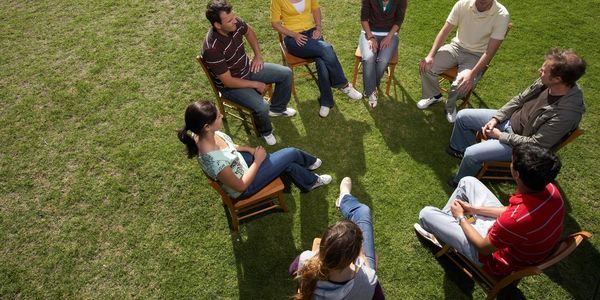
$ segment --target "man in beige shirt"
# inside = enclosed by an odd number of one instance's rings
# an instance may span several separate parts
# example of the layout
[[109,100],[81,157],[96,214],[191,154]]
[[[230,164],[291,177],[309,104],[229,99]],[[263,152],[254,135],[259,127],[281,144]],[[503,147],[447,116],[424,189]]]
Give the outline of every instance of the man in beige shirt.
[[[472,89],[481,76],[482,72],[491,60],[500,46],[508,28],[509,14],[506,8],[495,0],[460,0],[453,7],[444,25],[436,37],[429,53],[419,64],[422,84],[422,98],[417,104],[418,109],[424,109],[435,103],[443,101],[438,82],[438,76],[446,70],[458,66],[458,76],[451,86],[446,104],[446,118],[452,124],[456,118],[456,102],[458,98],[462,97]],[[454,27],[458,27],[457,33],[450,44],[442,45]]]

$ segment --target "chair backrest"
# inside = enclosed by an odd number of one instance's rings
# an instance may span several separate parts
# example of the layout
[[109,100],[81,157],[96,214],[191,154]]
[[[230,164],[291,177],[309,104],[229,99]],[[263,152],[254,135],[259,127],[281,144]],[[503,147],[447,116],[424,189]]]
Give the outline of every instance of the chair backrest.
[[196,57],[197,62],[201,65],[201,66],[206,75],[211,86],[216,98],[218,99],[222,98],[219,91],[214,80],[214,79],[205,63],[204,64],[203,57],[200,55]]
[[586,231],[582,231],[575,233],[568,236],[561,241],[552,255],[543,262],[537,266],[541,271],[553,265],[562,260],[572,253],[585,239],[591,238],[592,234]]
[[560,142],[551,149],[555,152],[559,150],[565,146],[578,137],[582,135],[585,131],[579,128],[576,128],[576,129],[570,132],[562,138]]
[[216,191],[220,194],[222,200],[224,205],[231,206],[233,206],[233,202],[229,196],[221,187],[217,182],[213,180],[205,174],[208,184]]

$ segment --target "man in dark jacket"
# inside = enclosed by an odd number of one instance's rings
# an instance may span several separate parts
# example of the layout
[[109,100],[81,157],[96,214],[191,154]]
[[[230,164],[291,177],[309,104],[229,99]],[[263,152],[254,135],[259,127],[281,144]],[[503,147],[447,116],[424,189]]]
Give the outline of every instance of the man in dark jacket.
[[[525,142],[531,142],[548,149],[552,148],[567,134],[578,127],[586,107],[584,103],[582,91],[576,82],[585,72],[586,62],[573,51],[555,48],[548,51],[540,71],[540,78],[524,91],[512,99],[499,110],[485,109],[464,109],[459,112],[455,123],[447,152],[451,155],[462,159],[458,173],[448,184],[454,187],[462,177],[476,175],[484,161],[492,160],[503,161],[511,161],[512,147]],[[476,144],[475,135],[478,130],[488,139]]]

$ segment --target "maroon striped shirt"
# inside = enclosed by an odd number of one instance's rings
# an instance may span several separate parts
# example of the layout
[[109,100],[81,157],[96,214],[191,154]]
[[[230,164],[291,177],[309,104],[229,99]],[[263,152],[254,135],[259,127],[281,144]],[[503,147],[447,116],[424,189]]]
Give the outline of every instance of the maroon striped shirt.
[[510,197],[507,209],[496,221],[488,233],[488,240],[499,249],[490,256],[484,256],[480,254],[480,260],[488,271],[496,275],[503,275],[522,268],[540,263],[549,256],[558,242],[562,233],[564,217],[564,202],[556,186],[548,183],[545,190],[537,193],[520,194]]
[[237,27],[235,31],[230,33],[226,36],[220,34],[212,27],[207,33],[202,46],[202,55],[203,59],[215,81],[216,85],[220,88],[224,87],[223,83],[217,78],[217,76],[230,71],[232,77],[244,79],[249,75],[250,69],[250,60],[245,51],[243,37],[247,32],[248,28],[247,24],[238,18],[237,21]]

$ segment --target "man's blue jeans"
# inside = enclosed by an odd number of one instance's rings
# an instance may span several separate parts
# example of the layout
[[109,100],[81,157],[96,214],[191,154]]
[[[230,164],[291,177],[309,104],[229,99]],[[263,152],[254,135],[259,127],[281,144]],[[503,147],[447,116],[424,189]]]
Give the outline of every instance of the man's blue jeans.
[[345,76],[341,65],[331,44],[324,41],[323,38],[317,39],[312,39],[313,29],[300,33],[307,36],[306,44],[300,47],[293,38],[288,36],[284,37],[284,42],[289,52],[294,55],[303,58],[314,58],[318,75],[318,82],[320,94],[320,106],[333,107],[334,103],[333,94],[331,88],[343,88],[349,83]]
[[269,84],[274,82],[275,86],[270,105],[264,99],[255,89],[247,88],[222,88],[220,91],[224,97],[253,111],[257,128],[261,135],[265,136],[272,133],[272,125],[268,113],[270,109],[273,112],[282,112],[286,110],[287,105],[291,98],[292,76],[291,70],[287,67],[281,65],[270,63],[264,63],[263,69],[256,73],[250,73],[248,80],[258,81]]
[[[237,199],[243,199],[249,197],[257,192],[267,185],[283,173],[287,174],[298,187],[304,192],[309,191],[316,182],[318,178],[316,174],[306,168],[317,162],[316,157],[301,150],[296,148],[289,147],[277,151],[268,155],[259,168],[253,181],[248,187]],[[249,152],[240,152],[249,167],[255,159]]]
[[[397,51],[399,40],[398,36],[394,35],[392,38],[391,45],[384,49],[379,49],[375,53],[369,46],[367,38],[366,40],[366,35],[363,30],[359,37],[359,47],[361,52],[362,60],[364,95],[370,96],[379,85],[392,57]],[[385,37],[377,35],[378,36],[374,36],[379,46]]]
[[[490,160],[507,161],[512,161],[512,149],[511,145],[502,143],[498,140],[494,139],[490,139],[477,143],[475,135],[497,112],[497,110],[487,109],[463,109],[458,112],[456,121],[454,125],[450,142],[450,146],[456,150],[464,153],[458,172],[453,180],[458,183],[464,176],[475,176],[480,169],[484,161]],[[500,131],[512,133],[512,129],[510,125],[510,121],[505,121],[496,126]]]
[[363,239],[362,246],[369,265],[374,270],[376,270],[376,261],[374,241],[372,219],[370,209],[367,205],[363,204],[355,197],[349,194],[345,194],[341,200],[340,206],[340,210],[343,216],[359,226],[363,235]]

